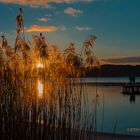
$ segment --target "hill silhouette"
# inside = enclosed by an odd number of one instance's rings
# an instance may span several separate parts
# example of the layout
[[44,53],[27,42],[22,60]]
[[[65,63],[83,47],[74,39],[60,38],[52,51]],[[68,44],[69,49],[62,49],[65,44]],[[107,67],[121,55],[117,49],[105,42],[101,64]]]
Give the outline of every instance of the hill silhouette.
[[102,77],[125,77],[133,75],[134,76],[140,76],[140,65],[132,66],[134,65],[112,65],[108,64],[106,65],[101,65],[101,68],[100,69],[96,68],[88,70],[85,75],[87,77],[97,77],[95,76]]

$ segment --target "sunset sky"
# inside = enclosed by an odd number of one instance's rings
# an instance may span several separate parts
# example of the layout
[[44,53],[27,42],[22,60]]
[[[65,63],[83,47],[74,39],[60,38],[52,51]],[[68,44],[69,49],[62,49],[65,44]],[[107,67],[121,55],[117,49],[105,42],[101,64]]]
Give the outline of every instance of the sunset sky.
[[119,63],[128,64],[140,64],[140,0],[0,0],[0,35],[5,34],[7,37],[10,44],[14,44],[13,40],[15,39],[15,18],[18,13],[18,8],[22,7],[24,11],[24,17],[26,36],[27,39],[32,40],[31,34],[39,34],[39,32],[43,32],[50,44],[56,44],[62,49],[66,48],[69,44],[71,42],[75,43],[77,51],[81,49],[83,42],[88,36],[92,34],[97,36],[96,44],[95,42],[94,47],[94,52],[97,57],[101,59],[107,63],[112,63],[121,64]]

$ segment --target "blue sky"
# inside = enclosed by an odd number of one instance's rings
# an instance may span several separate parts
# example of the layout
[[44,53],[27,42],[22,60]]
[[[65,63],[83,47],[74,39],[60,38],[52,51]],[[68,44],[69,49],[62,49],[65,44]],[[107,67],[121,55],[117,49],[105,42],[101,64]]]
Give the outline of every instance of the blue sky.
[[[97,57],[101,59],[107,60],[116,59],[116,61],[124,58],[132,63],[140,64],[140,0],[45,0],[30,0],[32,1],[24,0],[0,0],[0,34],[6,34],[7,37],[10,44],[14,44],[15,32],[15,18],[17,14],[20,7],[24,8],[24,16],[26,32],[26,37],[32,41],[31,34],[37,34],[42,30],[44,34],[50,43],[51,44],[56,44],[62,49],[66,48],[70,42],[74,42],[76,45],[76,49],[80,50],[84,41],[88,36],[92,34],[97,36],[96,44],[95,42],[94,47],[94,52]],[[129,60],[132,58],[133,62]],[[33,32],[37,30],[39,32]]]

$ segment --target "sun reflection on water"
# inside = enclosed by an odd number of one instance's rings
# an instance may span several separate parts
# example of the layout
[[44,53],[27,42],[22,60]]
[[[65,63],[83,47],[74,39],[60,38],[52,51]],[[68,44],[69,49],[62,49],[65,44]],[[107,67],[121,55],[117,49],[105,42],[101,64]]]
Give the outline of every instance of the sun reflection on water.
[[38,96],[41,98],[43,94],[43,84],[40,79],[39,81],[38,79]]

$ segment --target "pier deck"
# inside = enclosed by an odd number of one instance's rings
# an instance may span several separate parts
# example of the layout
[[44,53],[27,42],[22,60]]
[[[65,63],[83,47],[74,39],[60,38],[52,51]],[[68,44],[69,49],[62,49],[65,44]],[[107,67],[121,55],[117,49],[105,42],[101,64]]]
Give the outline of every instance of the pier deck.
[[127,83],[123,84],[123,93],[126,94],[139,94],[140,96],[140,83],[136,83],[134,84],[130,83]]

